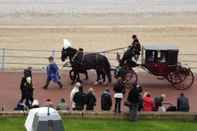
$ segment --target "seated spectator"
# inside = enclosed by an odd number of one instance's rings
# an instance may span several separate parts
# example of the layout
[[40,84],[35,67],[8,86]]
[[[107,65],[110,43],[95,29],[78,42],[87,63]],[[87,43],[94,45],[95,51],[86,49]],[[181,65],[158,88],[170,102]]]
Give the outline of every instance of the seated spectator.
[[105,89],[101,96],[101,110],[103,111],[107,111],[111,110],[112,104],[112,99],[109,89]]
[[[165,94],[161,94],[161,96],[158,96],[154,98],[154,111],[159,111],[159,107],[163,107],[161,108],[164,109],[163,106],[164,108],[163,103],[163,102],[166,96]],[[161,111],[161,110],[160,109],[160,111]],[[163,109],[163,111],[164,111],[164,110]]]
[[189,102],[188,98],[182,93],[181,93],[177,100],[177,110],[183,112],[189,112],[190,109]]
[[148,112],[154,111],[153,110],[153,98],[152,98],[150,93],[146,93],[144,97],[143,98],[143,111]]
[[52,101],[51,100],[51,99],[47,99],[45,105],[43,106],[52,107],[53,109],[54,105]]
[[115,108],[114,109],[115,113],[121,113],[121,106],[122,100],[124,96],[125,92],[126,82],[127,81],[125,77],[123,78],[118,79],[118,80],[114,85],[114,89],[113,87],[114,92],[115,104]]
[[81,86],[81,83],[77,82],[71,91],[70,96],[70,102],[72,110],[75,110],[76,106],[76,105],[73,99],[75,94],[79,91],[79,87]]
[[65,99],[63,98],[61,98],[59,103],[58,104],[56,108],[58,110],[69,110],[69,108],[67,104],[65,103]]
[[79,111],[80,111],[84,110],[84,107],[86,103],[86,95],[83,91],[83,87],[81,86],[80,85],[79,90],[77,93],[76,92],[73,98],[74,103],[75,101],[76,107],[75,109]]
[[39,105],[39,101],[35,99],[34,100],[32,104],[31,108],[39,108],[40,106]]
[[89,111],[93,111],[94,109],[95,104],[96,106],[96,98],[93,92],[93,88],[90,88],[88,91],[88,92],[86,96],[86,110]]

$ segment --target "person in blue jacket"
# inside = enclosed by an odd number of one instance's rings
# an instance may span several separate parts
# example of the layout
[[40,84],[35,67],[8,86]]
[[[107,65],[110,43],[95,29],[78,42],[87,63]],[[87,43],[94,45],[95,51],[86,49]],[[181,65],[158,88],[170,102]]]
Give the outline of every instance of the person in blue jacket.
[[47,67],[47,78],[45,86],[42,88],[47,89],[48,87],[48,86],[50,83],[52,81],[58,84],[61,89],[63,86],[60,80],[59,69],[57,65],[54,61],[54,59],[51,55],[48,59],[49,61],[49,65]]

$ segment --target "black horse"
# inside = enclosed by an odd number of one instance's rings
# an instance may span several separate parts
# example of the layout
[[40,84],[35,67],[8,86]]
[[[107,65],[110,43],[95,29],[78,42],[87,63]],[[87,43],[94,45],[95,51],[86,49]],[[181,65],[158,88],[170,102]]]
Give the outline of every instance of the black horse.
[[76,75],[79,75],[79,73],[83,73],[90,69],[95,69],[97,74],[97,82],[100,82],[101,80],[101,75],[103,79],[104,82],[105,80],[105,74],[107,77],[110,84],[112,80],[111,75],[111,66],[108,60],[105,56],[98,53],[92,53],[84,54],[81,60],[76,60],[81,62],[76,62],[75,58],[76,59],[78,54],[78,50],[71,47],[69,47],[65,49],[63,47],[61,54],[61,60],[64,61],[65,61],[65,59],[69,58],[71,66],[72,66],[73,73]]

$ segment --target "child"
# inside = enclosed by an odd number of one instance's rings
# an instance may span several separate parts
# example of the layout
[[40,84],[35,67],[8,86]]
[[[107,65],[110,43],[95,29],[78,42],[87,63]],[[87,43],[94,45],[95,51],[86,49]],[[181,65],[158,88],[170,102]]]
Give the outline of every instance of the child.
[[51,81],[52,81],[58,84],[61,89],[63,86],[61,82],[60,81],[59,69],[57,65],[54,61],[54,59],[51,55],[48,59],[49,61],[49,65],[47,67],[47,78],[45,86],[42,88],[47,89],[50,82]]

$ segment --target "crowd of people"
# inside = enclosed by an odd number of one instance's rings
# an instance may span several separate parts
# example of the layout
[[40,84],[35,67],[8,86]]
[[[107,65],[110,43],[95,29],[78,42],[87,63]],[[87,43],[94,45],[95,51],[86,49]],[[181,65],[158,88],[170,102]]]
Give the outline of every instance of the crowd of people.
[[[135,121],[138,119],[138,112],[141,111],[149,112],[156,111],[162,112],[171,111],[179,111],[188,112],[190,108],[188,99],[182,92],[177,99],[177,106],[169,105],[170,104],[165,102],[166,97],[164,93],[159,96],[153,97],[150,92],[146,91],[142,96],[143,89],[138,83],[134,83],[129,85],[127,83],[127,77],[122,75],[121,75],[113,86],[113,92],[108,88],[104,89],[103,93],[99,96],[101,108],[99,108],[103,111],[112,111],[112,105],[114,105],[113,111],[116,113],[122,113],[122,105],[129,107],[130,117],[129,115],[130,120]],[[97,98],[93,88],[89,88],[87,92],[84,92],[84,88],[82,83],[77,82],[74,86],[70,93],[70,103],[66,104],[65,98],[61,98],[59,103],[55,107],[51,100],[47,99],[44,106],[48,106],[56,108],[58,110],[63,110],[84,111],[82,110],[90,111],[94,111],[96,106],[98,97]],[[21,93],[21,98],[16,107],[15,110],[21,110],[35,108],[40,107],[39,102],[33,98],[33,94],[34,90],[32,80],[32,75],[31,68],[24,69],[24,75],[22,78],[20,87]],[[48,57],[49,63],[47,67],[47,77],[45,85],[44,84],[43,89],[47,89],[51,81],[56,82],[60,89],[64,87],[60,80],[59,68],[55,62],[53,57]],[[137,57],[139,56],[140,48],[140,44],[138,40],[136,35],[133,35],[134,43],[132,47],[136,47]],[[125,55],[120,63],[124,64],[126,59],[127,55]],[[115,104],[111,104],[114,98]],[[126,89],[129,89],[129,92],[127,93]],[[166,109],[166,107],[167,103],[168,106]],[[124,104],[121,102],[124,101]],[[130,62],[133,63],[133,61]]]
[[[169,103],[165,103],[166,95],[162,94],[159,96],[153,97],[150,92],[146,91],[142,95],[143,89],[139,84],[135,83],[129,86],[126,84],[126,79],[122,78],[119,78],[113,87],[113,91],[108,88],[104,89],[103,93],[99,96],[101,108],[99,109],[102,111],[113,111],[116,113],[121,113],[123,108],[122,105],[124,105],[129,108],[130,115],[129,119],[134,121],[138,119],[138,112],[141,111],[148,112],[157,111],[161,112],[172,111],[177,111],[188,112],[190,108],[188,99],[182,92],[177,99],[177,106],[170,105]],[[43,106],[48,106],[58,109],[56,110],[61,110],[84,111],[95,111],[96,106],[98,97],[96,95],[93,88],[89,88],[85,93],[84,88],[82,83],[77,82],[73,87],[70,93],[70,97],[69,99],[70,103],[66,103],[66,100],[63,98],[60,99],[59,103],[56,104],[56,107],[50,99],[47,99]],[[22,78],[20,87],[21,91],[21,98],[16,107],[15,110],[23,110],[40,107],[39,101],[33,98],[33,94],[34,90],[32,81],[32,77],[31,68],[29,68],[24,70],[24,75]],[[113,98],[115,103],[113,105]],[[125,92],[129,89],[128,93]],[[111,106],[114,105],[114,108]],[[122,100],[124,103],[122,104]]]

